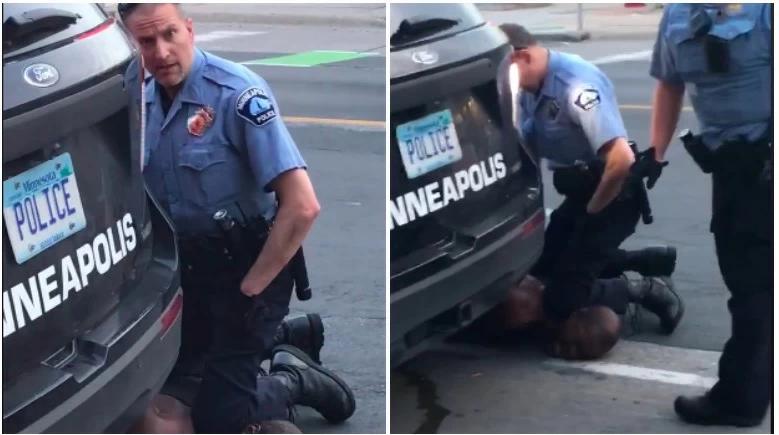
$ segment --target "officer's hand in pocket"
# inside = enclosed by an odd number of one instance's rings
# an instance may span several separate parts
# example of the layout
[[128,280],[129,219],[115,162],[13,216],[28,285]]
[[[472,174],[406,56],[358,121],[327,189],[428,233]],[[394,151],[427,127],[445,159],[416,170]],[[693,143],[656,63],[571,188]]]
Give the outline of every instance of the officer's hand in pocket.
[[249,297],[257,296],[263,292],[267,286],[268,283],[264,283],[261,278],[262,277],[254,273],[250,270],[241,282],[240,289],[243,294]]

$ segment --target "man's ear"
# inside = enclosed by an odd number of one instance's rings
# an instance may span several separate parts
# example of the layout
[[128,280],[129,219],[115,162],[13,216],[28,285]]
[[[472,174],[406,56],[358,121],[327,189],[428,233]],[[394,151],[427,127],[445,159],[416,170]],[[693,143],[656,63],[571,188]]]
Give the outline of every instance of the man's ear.
[[194,27],[192,18],[186,18],[185,25],[188,32],[193,42],[194,40]]

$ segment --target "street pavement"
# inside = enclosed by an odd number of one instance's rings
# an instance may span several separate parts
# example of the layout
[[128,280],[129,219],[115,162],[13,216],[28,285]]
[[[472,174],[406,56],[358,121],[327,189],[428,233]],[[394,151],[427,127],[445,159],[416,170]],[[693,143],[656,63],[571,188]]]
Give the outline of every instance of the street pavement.
[[508,22],[516,23],[524,26],[540,40],[571,41],[578,41],[590,39],[601,40],[635,40],[654,36],[662,13],[661,4],[647,4],[637,7],[625,7],[623,3],[550,3],[522,4],[511,3],[507,4],[478,4],[485,19],[497,25]]
[[[384,227],[385,117],[385,92],[384,29],[369,25],[323,26],[304,18],[294,24],[220,23],[219,16],[195,15],[196,46],[233,61],[244,62],[269,83],[292,135],[304,156],[322,208],[320,216],[304,245],[313,295],[311,301],[301,302],[293,298],[291,317],[310,312],[321,313],[325,326],[325,344],[322,354],[324,364],[337,373],[353,388],[356,397],[357,411],[351,419],[340,425],[330,425],[311,409],[299,407],[296,423],[306,433],[383,433],[385,429],[385,237]],[[369,54],[352,60],[318,64],[308,67],[269,66],[264,60],[310,52],[317,50],[334,50]],[[274,5],[241,5],[243,13],[272,13]],[[330,13],[328,5],[314,5],[305,12],[308,16]],[[334,57],[326,55],[303,55],[302,60],[326,61]],[[280,11],[289,14],[289,7]]]
[[[711,181],[695,165],[677,140],[666,155],[670,163],[654,189],[649,192],[655,222],[649,226],[639,223],[636,233],[623,244],[629,248],[666,244],[677,246],[678,260],[674,281],[687,306],[686,315],[672,337],[655,334],[659,323],[649,312],[641,312],[638,329],[625,326],[624,339],[603,360],[586,363],[569,363],[548,358],[531,343],[492,340],[473,327],[391,373],[390,423],[392,432],[494,433],[768,433],[772,422],[770,415],[758,428],[743,429],[728,427],[705,428],[681,423],[673,412],[673,400],[679,394],[701,394],[716,381],[718,360],[724,343],[730,334],[730,319],[726,306],[728,294],[717,267],[712,236],[709,231]],[[615,85],[623,119],[630,136],[644,149],[649,139],[650,108],[654,81],[647,75],[654,35],[623,39],[603,38],[576,43],[548,42],[550,48],[576,53],[599,64]],[[561,202],[553,188],[549,171],[544,170],[545,206],[551,209]],[[677,130],[698,128],[694,116],[686,100]]]

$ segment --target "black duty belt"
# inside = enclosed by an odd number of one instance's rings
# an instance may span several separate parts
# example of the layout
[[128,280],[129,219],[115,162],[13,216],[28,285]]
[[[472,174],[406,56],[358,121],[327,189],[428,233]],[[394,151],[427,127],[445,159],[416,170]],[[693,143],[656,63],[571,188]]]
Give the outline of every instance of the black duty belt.
[[[601,180],[606,164],[598,158],[590,162],[577,162],[574,166],[556,169],[553,175],[553,182],[558,192],[575,201],[585,203],[590,200]],[[653,216],[644,181],[648,174],[642,172],[642,166],[634,164],[631,169],[630,175],[627,179],[620,195],[616,200],[624,198],[635,197],[638,203],[643,223],[647,225],[653,223]],[[630,147],[636,157],[637,163],[639,151],[635,142],[629,141]]]
[[[179,247],[182,259],[186,266],[202,273],[227,269],[233,269],[248,271],[257,258],[265,243],[270,232],[271,224],[260,215],[252,218],[242,217],[238,219],[234,218],[225,208],[216,212],[213,217],[221,233],[214,235],[207,235],[192,237],[183,237],[179,239]],[[294,281],[296,294],[299,300],[308,300],[312,296],[302,245],[296,252],[288,264],[289,270]]]

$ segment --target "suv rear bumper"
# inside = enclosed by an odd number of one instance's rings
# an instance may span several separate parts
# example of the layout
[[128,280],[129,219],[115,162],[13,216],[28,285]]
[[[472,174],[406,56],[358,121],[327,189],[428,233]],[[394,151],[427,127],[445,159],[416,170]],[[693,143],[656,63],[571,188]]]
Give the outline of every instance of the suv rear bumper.
[[391,294],[391,336],[390,359],[393,368],[423,350],[427,342],[454,332],[481,316],[504,300],[509,286],[516,280],[525,275],[540,255],[543,247],[543,219],[538,226],[538,213],[545,213],[542,208],[524,222],[509,231],[496,241],[450,267]]
[[[127,352],[77,393],[23,430],[24,433],[88,433],[94,430],[110,433],[122,433],[127,431],[145,411],[150,400],[161,388],[176,360],[180,343],[181,315],[165,334],[160,334],[159,328],[149,328]],[[84,427],[87,423],[92,427]]]

